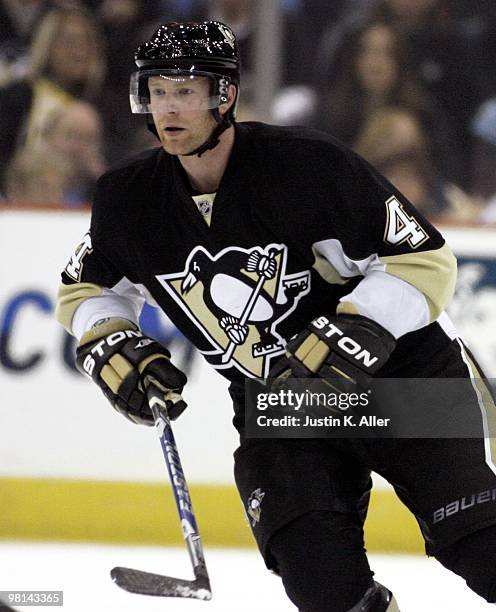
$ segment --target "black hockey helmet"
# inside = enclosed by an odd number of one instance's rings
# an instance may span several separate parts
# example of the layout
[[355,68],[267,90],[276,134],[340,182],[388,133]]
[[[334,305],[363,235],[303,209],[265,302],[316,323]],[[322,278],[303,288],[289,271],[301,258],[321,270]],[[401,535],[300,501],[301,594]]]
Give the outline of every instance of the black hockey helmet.
[[[172,79],[185,78],[208,77],[211,82],[211,95],[202,107],[210,109],[217,123],[216,127],[207,141],[188,155],[200,155],[218,144],[221,133],[230,126],[235,119],[240,77],[240,62],[238,45],[234,34],[228,26],[218,21],[180,23],[172,22],[160,26],[148,41],[139,46],[135,54],[135,60],[138,70],[131,75],[130,88],[130,100],[132,113],[151,113],[150,96],[147,80],[154,75]],[[227,113],[222,116],[217,108],[228,100],[228,91],[230,83],[236,85],[236,100]],[[148,118],[148,127],[158,137],[152,118]]]

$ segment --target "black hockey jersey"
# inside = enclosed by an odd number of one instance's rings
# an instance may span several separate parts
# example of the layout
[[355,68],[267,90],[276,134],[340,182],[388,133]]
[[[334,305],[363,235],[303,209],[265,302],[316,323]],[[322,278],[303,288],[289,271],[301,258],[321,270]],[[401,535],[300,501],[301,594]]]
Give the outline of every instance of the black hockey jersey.
[[235,144],[214,201],[209,225],[194,201],[179,160],[158,148],[104,175],[98,182],[90,229],[63,272],[57,315],[66,328],[79,337],[100,319],[113,316],[136,321],[144,299],[160,307],[215,368],[236,384],[248,377],[265,377],[274,361],[284,353],[285,342],[318,315],[340,312],[365,315],[388,329],[399,341],[383,376],[399,371],[405,376],[406,366],[420,351],[425,359],[449,341],[450,321],[443,312],[453,293],[457,262],[439,233],[404,197],[362,159],[325,134],[300,128],[283,128],[256,123],[236,124]]

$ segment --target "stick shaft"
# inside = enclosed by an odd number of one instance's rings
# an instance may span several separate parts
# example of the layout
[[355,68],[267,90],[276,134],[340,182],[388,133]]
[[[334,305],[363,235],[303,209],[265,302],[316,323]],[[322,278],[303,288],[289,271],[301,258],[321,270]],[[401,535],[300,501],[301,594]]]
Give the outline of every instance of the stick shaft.
[[147,392],[148,400],[155,422],[171,483],[184,537],[195,574],[201,573],[206,575],[206,571],[202,545],[196,520],[193,509],[188,487],[182,466],[168,415],[163,392],[151,383]]

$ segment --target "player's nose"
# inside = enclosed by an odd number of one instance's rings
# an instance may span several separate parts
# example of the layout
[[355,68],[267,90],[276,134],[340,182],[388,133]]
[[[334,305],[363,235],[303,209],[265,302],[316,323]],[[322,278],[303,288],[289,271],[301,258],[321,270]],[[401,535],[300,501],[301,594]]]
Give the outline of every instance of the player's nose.
[[157,109],[161,115],[166,115],[177,114],[180,110],[180,105],[178,101],[173,96],[169,96],[161,101]]

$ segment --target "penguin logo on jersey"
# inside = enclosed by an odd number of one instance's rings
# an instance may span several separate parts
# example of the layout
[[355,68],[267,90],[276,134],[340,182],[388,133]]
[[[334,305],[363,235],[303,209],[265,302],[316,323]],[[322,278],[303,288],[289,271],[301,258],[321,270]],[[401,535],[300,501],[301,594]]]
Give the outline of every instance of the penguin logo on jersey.
[[258,488],[251,493],[247,503],[247,512],[248,516],[252,518],[252,527],[255,527],[256,523],[260,522],[261,510],[261,503],[265,495],[265,492],[262,492],[261,488]]
[[270,368],[270,358],[284,353],[286,341],[277,331],[278,324],[294,311],[298,302],[310,289],[310,271],[286,275],[287,246],[279,244],[272,244],[264,248],[258,246],[248,250],[236,247],[228,247],[213,257],[203,246],[198,246],[189,254],[184,271],[176,274],[157,275],[157,280],[207,338],[213,348],[202,352],[211,364],[218,369],[235,367],[245,375],[265,379]]

